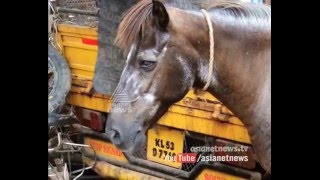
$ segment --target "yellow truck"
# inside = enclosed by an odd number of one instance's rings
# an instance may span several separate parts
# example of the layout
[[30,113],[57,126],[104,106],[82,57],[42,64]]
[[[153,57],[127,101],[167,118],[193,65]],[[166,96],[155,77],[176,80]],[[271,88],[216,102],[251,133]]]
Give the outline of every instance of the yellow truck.
[[[246,129],[240,120],[217,99],[210,93],[191,90],[182,100],[171,106],[166,114],[161,118],[156,127],[148,130],[147,142],[138,153],[131,154],[123,153],[110,142],[104,133],[108,113],[111,106],[111,94],[104,94],[94,91],[94,76],[100,42],[98,25],[103,18],[99,17],[99,23],[92,25],[71,23],[67,21],[55,24],[57,31],[54,37],[71,71],[72,83],[67,103],[73,106],[81,123],[74,126],[83,135],[83,143],[93,147],[85,149],[83,160],[87,166],[94,165],[94,171],[104,178],[121,179],[195,179],[208,180],[261,179],[264,173],[261,167],[255,160],[255,154],[250,144],[250,140]],[[217,159],[195,162],[188,162],[168,161],[164,153],[178,154],[185,153],[196,154],[197,159],[200,155],[208,157],[213,154]],[[109,9],[102,6],[104,2],[100,1],[99,16],[103,13],[109,15],[102,11]],[[166,143],[172,143],[176,147],[172,152],[166,148]],[[242,160],[226,160],[225,157],[232,157],[245,158]],[[88,12],[76,11],[88,15]],[[60,11],[68,12],[65,8]]]

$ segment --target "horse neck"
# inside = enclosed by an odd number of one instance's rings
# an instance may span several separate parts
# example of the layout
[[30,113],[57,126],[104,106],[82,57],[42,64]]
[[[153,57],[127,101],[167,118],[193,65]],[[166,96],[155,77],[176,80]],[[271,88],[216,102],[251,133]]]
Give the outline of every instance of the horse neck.
[[[211,17],[213,22],[215,45],[214,64],[214,68],[210,85],[208,91],[214,95],[229,108],[232,112],[238,116],[245,125],[249,133],[250,139],[260,163],[266,171],[271,172],[271,103],[270,99],[271,93],[271,77],[270,42],[270,31],[257,29],[261,27],[253,27],[250,30],[250,24],[243,25],[228,21],[223,21],[220,16],[212,12]],[[201,61],[200,71],[208,67],[208,57],[203,61]]]
[[[263,25],[255,24],[249,21],[241,23],[238,19],[234,19],[221,16],[219,12],[211,11],[210,14],[214,32],[214,68],[210,87],[207,89],[225,104],[247,124],[253,123],[253,127],[256,124],[250,119],[256,119],[259,115],[255,114],[260,106],[261,102],[267,101],[268,93],[268,89],[270,89],[270,30]],[[188,20],[189,26],[198,28],[198,32],[192,34],[191,38],[193,42],[203,42],[204,49],[201,45],[196,46],[199,56],[199,62],[197,78],[201,83],[194,83],[200,88],[203,88],[209,67],[209,41],[208,26],[203,15],[200,13],[197,14],[198,22],[192,26],[190,18]]]
[[[266,92],[261,92],[265,89],[269,89],[270,85],[268,78],[270,75],[270,48],[270,33],[269,26],[265,27],[250,21],[239,21],[239,19],[224,17],[218,12],[212,11],[210,13],[214,31],[214,43],[215,47],[214,54],[214,68],[210,85],[208,91],[213,94],[225,104],[247,124],[254,123],[250,121],[257,116],[252,112],[258,110],[260,101],[267,101]],[[208,27],[204,15],[200,12],[193,12],[174,9],[171,9],[169,15],[172,21],[171,28],[176,37],[184,37],[175,41],[183,44],[188,57],[192,57],[190,61],[198,61],[197,73],[194,87],[201,89],[204,85],[206,76],[209,69],[209,40]]]
[[[264,156],[271,150],[270,141],[270,112],[270,94],[271,82],[270,77],[271,73],[270,58],[270,31],[269,26],[263,27],[250,22],[243,24],[233,21],[232,18],[225,19],[214,11],[210,13],[214,31],[214,61],[213,72],[208,91],[215,96],[231,110],[235,114],[239,117],[246,126],[249,132],[253,146],[257,149],[257,154],[262,160],[263,167],[269,170],[270,156]],[[209,69],[209,41],[208,26],[202,12],[187,12],[178,10],[174,10],[169,14],[172,21],[171,28],[173,41],[178,42],[181,46],[182,50],[192,63],[197,62],[197,70],[195,77],[194,88],[198,89],[202,89],[206,81],[206,77]]]
[[[240,117],[245,124],[254,126],[258,123],[257,119],[263,120],[258,113],[260,108],[267,108],[265,107],[261,107],[261,104],[267,104],[270,100],[268,96],[271,84],[270,81],[271,64],[270,59],[270,31],[266,25],[254,24],[258,21],[241,21],[238,19],[225,17],[216,12],[211,12],[211,18],[213,23],[215,44],[214,72],[211,85],[208,90],[215,95],[235,113]],[[206,63],[208,68],[208,59],[204,62]],[[257,121],[252,121],[253,119]]]

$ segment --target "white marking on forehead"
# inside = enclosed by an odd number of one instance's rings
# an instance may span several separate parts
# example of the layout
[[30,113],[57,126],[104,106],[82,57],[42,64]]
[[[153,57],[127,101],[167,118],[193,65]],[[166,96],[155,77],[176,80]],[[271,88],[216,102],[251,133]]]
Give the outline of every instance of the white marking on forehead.
[[131,74],[131,76],[127,79],[126,83],[128,84],[133,78],[133,74]]
[[126,62],[128,63],[128,60],[131,59],[132,53],[136,51],[136,44],[135,43],[131,45],[130,50],[127,56]]
[[138,78],[138,72],[135,71],[131,73],[126,81],[127,84],[131,83],[129,82],[133,80],[134,81],[132,89],[133,87],[134,89],[136,85],[137,87],[139,80],[138,82],[137,76]]
[[[128,62],[131,57],[133,52],[136,51],[136,44],[132,44],[134,45],[131,45],[130,50],[127,56],[126,63],[124,66],[124,67],[121,74],[120,79],[126,78],[124,77],[126,73],[126,77],[127,75],[126,70],[128,66]],[[119,85],[120,87],[120,83],[118,83],[118,85],[116,89],[117,91],[118,87]],[[129,80],[130,78],[129,79],[125,82],[129,82]],[[129,76],[131,77],[133,76]]]
[[144,97],[147,101],[152,102],[155,100],[155,96],[149,93],[144,96]]

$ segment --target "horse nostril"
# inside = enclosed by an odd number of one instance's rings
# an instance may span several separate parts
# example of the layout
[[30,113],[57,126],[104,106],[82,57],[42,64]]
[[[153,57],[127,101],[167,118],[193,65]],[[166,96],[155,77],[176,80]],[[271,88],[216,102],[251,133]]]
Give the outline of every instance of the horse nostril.
[[119,145],[120,143],[120,134],[117,130],[111,129],[109,132],[109,136],[112,141],[115,145]]

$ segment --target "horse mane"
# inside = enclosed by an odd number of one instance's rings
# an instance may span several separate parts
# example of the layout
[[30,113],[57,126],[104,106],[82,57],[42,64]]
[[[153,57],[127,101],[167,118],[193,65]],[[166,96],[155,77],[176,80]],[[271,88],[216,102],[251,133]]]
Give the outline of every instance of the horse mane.
[[256,19],[263,19],[270,20],[271,18],[271,6],[266,4],[251,3],[239,1],[231,0],[223,0],[219,1],[215,1],[212,3],[208,5],[208,9],[206,10],[219,10],[221,14],[224,14],[225,16],[238,18],[243,19],[253,18]]
[[[271,17],[271,9],[269,5],[264,5],[252,3],[247,3],[236,0],[206,0],[190,2],[194,0],[153,0],[156,1],[161,2],[169,6],[175,7],[186,10],[196,10],[200,8],[204,8],[210,11],[215,10],[219,10],[219,12],[225,16],[230,16],[243,19],[247,18],[257,19],[261,18],[269,21]],[[128,11],[124,13],[121,19],[118,29],[114,44],[119,47],[127,53],[132,44],[137,42],[139,37],[144,34],[144,28],[148,19],[151,17],[153,5],[152,0],[140,0],[137,4],[133,5]],[[207,5],[205,2],[207,1]]]
[[143,34],[143,31],[146,24],[147,19],[151,16],[153,5],[152,0],[141,0],[136,4],[131,7],[127,12],[125,12],[119,25],[117,33],[115,40],[115,45],[116,45],[122,49],[127,53],[131,45],[135,42],[136,42],[139,37],[140,31],[142,31],[141,34]]
[[[119,47],[127,53],[129,49],[133,43],[137,42],[138,39],[140,34],[143,35],[144,33],[143,31],[147,21],[150,17],[152,12],[153,5],[152,0],[141,0],[136,4],[131,7],[128,11],[123,14],[122,19],[119,25],[117,33],[114,44]],[[182,9],[197,9],[197,6],[193,4],[190,0],[154,0],[156,1],[164,3],[166,5],[179,8]]]

